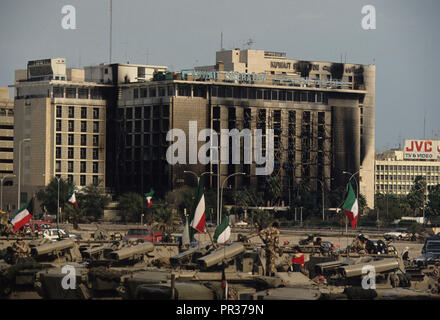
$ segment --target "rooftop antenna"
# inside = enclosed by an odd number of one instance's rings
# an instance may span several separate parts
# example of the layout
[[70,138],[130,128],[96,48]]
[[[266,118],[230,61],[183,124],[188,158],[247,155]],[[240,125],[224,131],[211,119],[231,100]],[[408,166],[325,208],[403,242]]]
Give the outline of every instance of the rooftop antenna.
[[146,52],[146,65],[148,65],[149,53],[149,49],[147,49]]
[[110,14],[109,35],[109,62],[111,65],[112,59],[112,0],[110,0]]
[[251,38],[249,38],[245,44],[246,44],[247,48],[247,49],[251,49],[252,45],[256,42]]
[[223,34],[221,31],[221,41],[220,50],[223,51],[224,50],[223,47]]
[[347,55],[347,53],[345,51],[344,63],[346,63]]

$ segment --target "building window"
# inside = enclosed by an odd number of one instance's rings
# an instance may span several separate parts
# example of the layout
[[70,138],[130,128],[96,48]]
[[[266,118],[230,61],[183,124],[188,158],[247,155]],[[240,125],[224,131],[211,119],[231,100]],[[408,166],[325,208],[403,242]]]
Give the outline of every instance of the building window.
[[69,159],[73,159],[74,157],[74,148],[70,148],[69,146],[68,151],[68,157]]
[[73,172],[74,164],[74,162],[72,161],[68,161],[68,172]]
[[69,107],[68,108],[68,117],[70,118],[74,118],[74,108],[75,107],[71,106]]
[[87,121],[81,121],[81,132],[87,132]]
[[83,119],[87,119],[87,108],[85,107],[81,107],[81,118]]
[[93,131],[94,133],[98,133],[99,131],[99,122],[93,122]]
[[126,111],[126,119],[132,119],[133,117],[133,109],[131,108],[127,108]]
[[99,146],[99,136],[97,135],[93,135],[93,146]]
[[55,171],[57,172],[61,172],[61,161],[56,161],[56,166]]
[[73,132],[74,130],[74,122],[73,120],[69,120],[68,123],[68,130],[69,132]]
[[76,88],[66,88],[66,98],[76,98]]
[[73,184],[73,175],[68,175],[67,179],[69,184]]
[[93,118],[95,119],[99,119],[99,108],[93,108]]
[[61,135],[62,134],[58,133],[56,135],[56,143],[57,145],[61,145]]
[[61,118],[62,116],[62,106],[56,106],[56,117],[57,117]]
[[80,163],[80,172],[82,173],[86,173],[86,163],[87,162],[83,161],[81,162]]
[[56,120],[56,131],[62,131],[62,124],[61,120]]
[[85,186],[86,184],[86,176],[84,175],[80,175],[80,186]]
[[74,145],[74,136],[73,134],[69,134],[68,137],[68,145]]
[[99,152],[98,154],[99,149],[95,148],[93,150],[93,160],[98,160],[99,158]]
[[93,183],[94,185],[98,185],[99,179],[98,181],[98,176],[94,175],[93,178]]
[[99,163],[97,162],[93,162],[93,173],[98,173],[99,165]]
[[86,148],[81,148],[80,151],[80,158],[82,159],[86,159]]
[[137,88],[133,90],[133,97],[134,99],[138,99],[139,95],[139,88],[138,90]]
[[87,144],[87,135],[83,134],[81,136],[81,146],[86,146]]
[[81,99],[88,99],[88,89],[86,89],[82,88],[78,90],[78,98]]
[[59,159],[61,158],[61,147],[56,147],[56,158]]

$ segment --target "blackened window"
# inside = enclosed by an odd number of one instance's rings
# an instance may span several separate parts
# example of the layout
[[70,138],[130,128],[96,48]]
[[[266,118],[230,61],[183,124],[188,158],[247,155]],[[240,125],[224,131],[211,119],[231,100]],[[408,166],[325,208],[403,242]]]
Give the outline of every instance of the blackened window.
[[56,161],[56,167],[55,171],[57,172],[61,172],[61,161]]
[[80,171],[81,173],[85,173],[86,171],[86,163],[87,162],[84,161],[80,162]]
[[81,107],[81,117],[82,119],[86,119],[87,117],[87,108],[85,107]]
[[60,117],[58,118],[62,117],[62,106],[56,106],[56,117]]
[[155,87],[151,87],[149,90],[149,95],[150,99],[152,97],[156,97],[156,89]]
[[56,135],[56,143],[57,145],[61,145],[61,135],[62,134],[58,133]]
[[133,117],[133,109],[131,108],[127,108],[126,111],[126,119],[132,119]]
[[170,112],[169,107],[170,106],[166,105],[164,107],[163,105],[162,112],[162,116],[165,118],[169,118]]
[[88,89],[79,89],[78,92],[78,98],[81,99],[88,99]]
[[73,120],[69,120],[68,123],[68,130],[69,132],[73,132],[74,130],[74,122]]
[[93,173],[98,173],[99,165],[99,163],[97,162],[93,162]]
[[86,148],[81,148],[80,151],[80,158],[82,159],[86,159]]
[[84,175],[80,175],[80,184],[81,186],[85,186],[86,184],[86,176]]
[[81,137],[81,146],[86,146],[87,144],[87,136],[84,134],[82,134]]
[[94,160],[98,160],[99,158],[99,149],[95,148],[93,150],[93,158]]
[[293,99],[293,92],[291,91],[287,91],[286,98],[287,101],[292,101]]
[[93,118],[95,119],[99,119],[99,108],[93,108]]
[[76,98],[76,88],[66,88],[66,98]]
[[81,121],[81,132],[87,132],[87,121]]
[[135,88],[137,89],[133,89],[133,99],[137,99],[139,96],[139,89]]
[[99,183],[99,181],[98,176],[94,175],[93,178],[93,183],[94,185],[98,185]]
[[135,146],[140,146],[141,144],[141,135],[135,135]]
[[142,122],[141,120],[137,120],[136,122],[135,120],[135,132],[141,132],[142,128],[141,129]]
[[69,107],[68,108],[68,117],[70,118],[74,118],[74,108],[75,107],[71,106]]
[[74,148],[69,147],[68,150],[68,157],[69,159],[73,159],[74,157]]
[[294,101],[298,101],[296,102],[300,101],[300,92],[298,91],[294,91]]
[[144,118],[149,119],[151,116],[151,106],[144,106]]
[[62,131],[62,127],[61,123],[62,124],[61,120],[56,120],[56,131]]
[[74,162],[72,161],[68,161],[68,172],[73,172],[74,164]]
[[56,147],[56,158],[59,159],[61,158],[61,147]]
[[138,119],[142,118],[142,114],[141,116],[142,111],[142,107],[136,107],[135,110],[135,118]]
[[216,119],[220,119],[220,108],[219,106],[215,106],[214,108],[213,106],[213,118]]
[[72,184],[73,182],[73,175],[68,175],[68,179],[67,179],[69,184]]
[[97,135],[93,135],[93,146],[99,146],[99,136]]
[[69,134],[68,137],[68,145],[74,145],[74,136],[73,134]]
[[99,131],[99,122],[95,121],[94,123],[93,121],[93,131],[94,133],[98,133]]
[[126,131],[129,133],[131,133],[133,129],[133,122],[131,121],[127,122],[126,123]]
[[144,120],[144,132],[149,132],[151,129],[151,120]]

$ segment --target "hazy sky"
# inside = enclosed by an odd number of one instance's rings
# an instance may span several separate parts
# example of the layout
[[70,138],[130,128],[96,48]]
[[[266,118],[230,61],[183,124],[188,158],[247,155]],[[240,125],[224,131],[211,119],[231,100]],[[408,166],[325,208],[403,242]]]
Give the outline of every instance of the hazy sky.
[[[252,0],[147,0],[113,0],[113,62],[147,63],[168,66],[173,72],[199,65],[211,65],[215,63],[215,51],[220,48],[220,35],[223,31],[223,48],[242,47],[250,37],[255,41],[251,48],[286,52],[288,58],[338,62],[347,55],[347,63],[376,64],[376,152],[398,145],[405,138],[424,138],[424,116],[426,115],[426,138],[440,138],[439,78],[440,26],[440,0],[407,1],[387,0],[377,1],[337,0],[274,0],[270,1]],[[68,67],[86,66],[109,61],[109,0],[33,0],[0,0],[0,86],[12,85],[15,69],[25,69],[28,60],[56,57],[66,57]],[[362,6],[370,4],[376,8],[376,30],[362,30]],[[64,30],[61,25],[63,15],[60,10],[66,5],[73,5],[76,10],[76,30]]]

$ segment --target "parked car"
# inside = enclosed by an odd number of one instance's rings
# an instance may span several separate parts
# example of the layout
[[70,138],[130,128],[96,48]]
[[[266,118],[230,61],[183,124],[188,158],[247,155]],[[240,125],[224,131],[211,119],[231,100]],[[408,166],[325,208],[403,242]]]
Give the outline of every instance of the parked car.
[[69,238],[71,239],[75,239],[78,237],[74,236],[76,235],[70,234],[66,231],[62,229],[45,229],[43,232],[43,238],[48,239],[54,241],[56,241],[60,239],[65,239]]
[[247,227],[248,223],[244,221],[238,221],[240,222],[236,222],[234,225],[235,227],[239,227],[242,228]]
[[410,239],[411,235],[410,233],[403,229],[396,229],[386,233],[383,235],[384,237],[387,241],[392,240],[403,240]]
[[436,263],[436,257],[434,254],[430,253],[425,253],[420,256],[412,260],[412,263],[418,266],[426,266],[431,265]]
[[148,228],[138,228],[134,229],[129,229],[127,233],[123,238],[123,241],[145,241],[156,242],[160,242],[162,239],[163,232],[161,231],[153,231],[152,229]]

